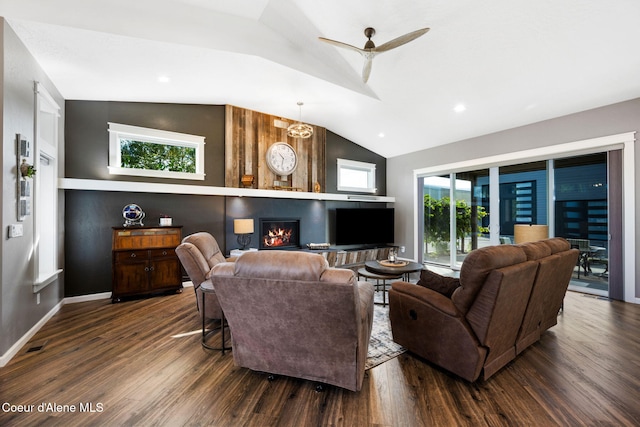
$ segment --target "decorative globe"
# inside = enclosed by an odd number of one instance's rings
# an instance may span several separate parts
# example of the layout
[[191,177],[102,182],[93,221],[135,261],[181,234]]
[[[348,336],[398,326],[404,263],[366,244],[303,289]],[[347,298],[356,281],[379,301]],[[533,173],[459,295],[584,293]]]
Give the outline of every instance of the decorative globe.
[[145,216],[145,214],[139,206],[135,204],[128,204],[123,208],[122,213],[125,220],[124,226],[143,225],[142,221]]

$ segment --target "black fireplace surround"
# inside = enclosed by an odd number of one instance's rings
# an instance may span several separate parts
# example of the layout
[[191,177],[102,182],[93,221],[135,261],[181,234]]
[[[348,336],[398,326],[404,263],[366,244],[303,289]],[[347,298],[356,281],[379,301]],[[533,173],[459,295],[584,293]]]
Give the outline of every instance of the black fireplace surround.
[[295,249],[300,248],[300,219],[296,218],[260,218],[259,223],[259,250],[278,249]]

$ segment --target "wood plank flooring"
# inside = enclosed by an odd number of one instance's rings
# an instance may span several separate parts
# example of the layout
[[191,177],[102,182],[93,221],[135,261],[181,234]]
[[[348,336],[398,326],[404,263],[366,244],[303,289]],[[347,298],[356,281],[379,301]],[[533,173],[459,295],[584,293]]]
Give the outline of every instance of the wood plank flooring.
[[[113,304],[106,300],[65,305],[0,372],[0,426],[44,425],[49,426],[432,426],[640,426],[640,306],[569,292],[565,301],[565,312],[560,314],[559,323],[509,365],[487,381],[470,384],[407,353],[367,371],[362,392],[355,393],[327,385],[320,393],[313,382],[281,377],[269,382],[266,375],[234,366],[232,355],[205,350],[199,345],[199,324],[192,290],[179,294]],[[19,408],[6,405],[33,405],[33,412],[16,412]],[[26,353],[27,349],[45,343],[42,350]]]

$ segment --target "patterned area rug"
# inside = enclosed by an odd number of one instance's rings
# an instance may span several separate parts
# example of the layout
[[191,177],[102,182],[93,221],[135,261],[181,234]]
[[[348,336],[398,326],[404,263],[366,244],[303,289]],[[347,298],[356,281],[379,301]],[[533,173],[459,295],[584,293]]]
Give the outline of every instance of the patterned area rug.
[[[367,359],[365,365],[366,370],[370,369],[398,356],[407,350],[393,341],[392,336],[389,318],[389,307],[375,304],[374,307],[374,318],[372,332],[369,345]],[[380,292],[376,292],[375,301],[382,300],[379,297]]]

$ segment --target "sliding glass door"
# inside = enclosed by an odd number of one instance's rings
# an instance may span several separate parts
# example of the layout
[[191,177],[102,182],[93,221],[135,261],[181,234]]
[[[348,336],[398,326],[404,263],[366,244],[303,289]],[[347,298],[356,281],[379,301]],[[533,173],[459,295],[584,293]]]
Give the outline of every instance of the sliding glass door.
[[546,162],[540,161],[508,166],[499,167],[499,193],[500,233],[502,243],[514,242],[514,225],[519,224],[535,224],[548,225],[548,206],[547,202],[548,196],[547,169]]
[[596,293],[608,294],[609,262],[609,235],[607,153],[601,153],[590,155],[554,160],[555,202],[555,235],[567,238],[571,244],[580,250],[580,264],[577,268],[577,273],[571,284]]
[[476,248],[489,245],[489,238],[490,224],[489,219],[490,207],[490,199],[487,186],[482,184],[487,182],[489,175],[489,169],[452,174],[456,187],[456,213],[455,217],[456,255],[454,262],[454,266],[460,266],[470,251]]
[[450,203],[450,195],[452,187],[451,182],[450,175],[425,177],[422,190],[424,207],[423,242],[423,260],[431,263],[445,265],[450,265],[451,249],[450,231],[451,227]]
[[454,265],[460,265],[470,251],[480,246],[488,244],[489,220],[488,222],[489,204],[487,180],[489,174],[487,170],[469,172],[424,178],[422,189],[424,208],[424,217],[423,261],[449,266]]
[[[492,244],[514,243],[514,226],[518,224],[540,224],[549,226],[549,235],[566,238],[581,251],[580,266],[576,266],[572,286],[583,286],[581,290],[602,295],[608,292],[610,242],[608,180],[608,153],[599,153],[573,157],[503,166],[486,169],[421,178],[423,206],[423,261],[457,269],[471,250]],[[492,218],[492,212],[500,218]]]

